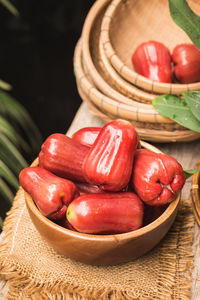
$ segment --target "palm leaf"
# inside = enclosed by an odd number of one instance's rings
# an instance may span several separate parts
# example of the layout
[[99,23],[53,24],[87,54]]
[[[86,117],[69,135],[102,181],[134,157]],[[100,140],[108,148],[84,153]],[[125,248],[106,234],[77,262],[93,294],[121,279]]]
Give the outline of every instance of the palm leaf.
[[37,127],[24,107],[7,93],[2,91],[0,91],[0,114],[19,124],[24,131],[30,143],[33,150],[33,152],[38,152],[40,148],[42,142],[42,138],[40,133]]
[[14,128],[14,127],[9,124],[6,120],[6,119],[0,116],[0,133],[2,133],[6,135],[10,140],[13,144],[14,144],[19,148],[20,148],[26,152],[26,153],[30,153],[33,151],[27,143]]
[[5,150],[6,149],[1,149],[0,154],[0,160],[2,160],[13,173],[18,176],[19,173],[22,169],[21,165],[17,162],[16,161],[13,157],[9,156]]
[[11,204],[13,200],[14,195],[13,194],[11,190],[5,182],[0,178],[0,193],[3,197],[5,199]]
[[0,1],[2,4],[3,5],[14,15],[17,16],[19,16],[19,12],[18,11],[14,6],[14,5],[7,0],[0,0]]
[[8,83],[0,79],[0,88],[4,90],[11,90],[12,88],[12,86]]
[[16,177],[12,172],[5,164],[1,159],[0,162],[0,176],[6,180],[9,184],[17,190],[19,186],[19,183]]
[[28,166],[27,162],[25,160],[18,150],[6,136],[2,135],[0,135],[0,147],[2,151],[1,152],[4,150],[7,154],[9,156],[20,166],[22,167],[20,168],[24,168]]

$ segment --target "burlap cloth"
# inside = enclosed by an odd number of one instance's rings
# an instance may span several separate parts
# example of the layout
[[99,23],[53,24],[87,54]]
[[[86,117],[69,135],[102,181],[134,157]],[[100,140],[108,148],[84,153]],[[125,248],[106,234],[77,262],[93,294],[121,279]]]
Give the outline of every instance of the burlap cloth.
[[9,212],[4,225],[4,235],[3,242],[0,247],[0,277],[6,279],[9,285],[9,291],[7,295],[7,299],[35,299],[39,300],[48,299],[74,299],[78,300],[87,299],[141,299],[145,300],[149,299],[172,299],[177,300],[190,299],[191,276],[191,272],[193,264],[193,256],[191,247],[193,241],[194,219],[190,205],[190,201],[183,200],[176,220],[170,231],[158,246],[146,255],[134,261],[117,266],[101,267],[90,266],[70,260],[58,254],[42,240],[31,221],[28,214],[25,203],[23,190],[20,188],[15,198],[13,206]]

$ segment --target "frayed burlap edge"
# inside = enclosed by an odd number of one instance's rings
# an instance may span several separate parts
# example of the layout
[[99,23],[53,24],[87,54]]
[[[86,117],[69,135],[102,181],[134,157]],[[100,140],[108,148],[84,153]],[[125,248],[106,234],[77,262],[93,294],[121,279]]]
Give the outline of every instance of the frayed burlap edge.
[[116,290],[109,288],[101,290],[96,290],[79,286],[67,285],[57,284],[50,286],[39,283],[34,279],[30,278],[30,274],[26,274],[21,266],[6,262],[6,258],[10,248],[7,244],[12,238],[16,225],[16,217],[20,218],[21,207],[18,203],[17,199],[21,194],[24,191],[20,188],[17,194],[12,207],[8,213],[5,221],[3,231],[5,235],[2,243],[0,247],[0,277],[8,281],[9,289],[6,298],[8,300],[16,299],[17,294],[19,299],[24,300],[30,299],[35,300],[42,299],[60,300],[58,299],[67,300],[100,299],[104,300],[108,299],[157,300],[168,300],[172,299],[177,300],[187,300],[191,299],[191,278],[193,266],[193,258],[192,247],[194,232],[194,218],[192,214],[191,201],[186,200],[182,200],[180,208],[176,219],[170,231],[165,239],[159,244],[160,274],[160,280],[158,284],[157,296],[152,298],[142,296],[140,297],[135,297],[126,291]]

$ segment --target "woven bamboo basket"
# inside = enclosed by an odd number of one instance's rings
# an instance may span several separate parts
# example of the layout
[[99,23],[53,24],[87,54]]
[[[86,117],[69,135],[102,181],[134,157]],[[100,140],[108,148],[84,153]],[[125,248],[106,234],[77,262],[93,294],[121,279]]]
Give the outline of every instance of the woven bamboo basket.
[[[97,87],[107,95],[122,103],[132,104],[131,99],[135,102],[136,101],[147,103],[151,103],[152,100],[156,95],[146,92],[128,83],[119,76],[109,63],[109,61],[105,62],[107,57],[102,55],[99,47],[100,41],[100,35],[101,23],[109,1],[97,1],[89,13],[84,24],[82,35],[83,45],[83,53],[85,68],[93,80]],[[127,84],[130,87],[126,88]],[[112,71],[110,73],[111,67]]]
[[[193,209],[195,216],[197,222],[200,227],[200,172],[197,173],[195,173],[192,178],[191,195],[193,207]],[[196,167],[196,168],[200,168],[200,161],[199,161]]]
[[[138,45],[149,40],[155,40],[164,43],[171,52],[177,44],[186,43],[191,43],[191,41],[187,35],[174,23],[170,15],[168,4],[168,0],[164,0],[160,1],[156,0],[147,1],[143,0],[113,0],[109,5],[103,17],[101,25],[101,40],[105,54],[113,67],[123,79],[142,89],[155,93],[164,94],[164,93],[179,94],[185,91],[192,90],[200,90],[200,82],[189,84],[184,84],[172,83],[172,84],[156,82],[148,79],[140,75],[134,71],[131,60],[131,56]],[[200,1],[194,0],[190,0],[189,4],[192,9],[200,15]]]
[[[143,114],[138,115],[138,110],[134,107],[130,107],[124,104],[118,103],[104,94],[97,88],[89,75],[84,71],[82,60],[83,58],[81,54],[82,52],[81,42],[80,40],[76,47],[74,55],[74,69],[76,77],[77,87],[80,95],[83,100],[87,102],[91,110],[97,115],[107,122],[107,121],[118,118],[128,119],[134,126],[139,134],[140,138],[148,141],[159,142],[191,141],[200,137],[200,134],[193,132],[182,127],[182,130],[174,129],[174,123],[165,123],[165,129],[162,129],[163,123],[158,123],[156,119],[152,122],[146,122],[147,117]],[[158,113],[155,118],[162,118]],[[145,120],[141,119],[144,118]]]
[[[99,41],[101,22],[106,9],[110,1],[108,0],[98,0],[92,7],[88,14],[83,26],[82,35],[82,52],[84,64],[85,69],[86,69],[88,74],[92,79],[99,90],[103,91],[104,94],[112,98],[121,103],[128,104],[132,104],[131,99],[122,95],[122,94],[118,92],[115,88],[111,88],[109,84],[109,79],[105,70],[101,68],[101,63],[99,55],[98,56],[99,50]],[[102,76],[106,76],[105,80]]]
[[[171,120],[167,118],[160,116],[151,105],[140,103],[129,98],[124,96],[115,89],[111,87],[109,78],[108,74],[102,66],[101,58],[99,56],[99,47],[98,45],[101,21],[109,1],[107,0],[99,0],[94,4],[87,17],[83,27],[82,35],[82,62],[84,66],[85,71],[87,75],[98,89],[100,91],[106,96],[110,99],[112,99],[112,107],[113,105],[112,113],[117,110],[122,117],[127,118],[127,114],[130,112],[131,116],[128,118],[135,120],[145,122],[149,122],[153,123],[156,128],[169,125],[171,129],[183,129],[183,127],[177,124]],[[81,59],[77,59],[78,65],[81,65],[80,61]],[[86,81],[82,74],[81,80]],[[78,53],[77,57],[81,56]],[[107,102],[110,102],[107,98]]]

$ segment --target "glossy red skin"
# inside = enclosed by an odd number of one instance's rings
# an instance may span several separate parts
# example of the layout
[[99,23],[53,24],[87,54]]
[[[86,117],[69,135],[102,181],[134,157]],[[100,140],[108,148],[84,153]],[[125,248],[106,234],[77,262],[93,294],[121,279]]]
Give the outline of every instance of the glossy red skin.
[[[72,136],[72,138],[80,143],[89,147],[91,147],[94,143],[101,129],[101,127],[85,127],[75,132]],[[137,148],[141,148],[141,143],[140,145],[139,136],[138,139]]]
[[156,153],[143,149],[138,149],[135,154],[135,159],[133,169],[132,183],[135,191],[141,199],[149,205],[155,206],[160,205],[164,205],[174,200],[177,195],[181,190],[185,182],[185,178],[183,172],[182,166],[172,157],[167,155]]
[[130,179],[132,168],[134,156],[136,150],[138,139],[137,134],[135,130],[132,125],[128,121],[120,120],[116,120],[106,124],[101,130],[95,142],[91,147],[84,161],[83,166],[83,173],[87,182],[93,184],[100,185],[103,190],[114,191],[119,191],[126,187]]
[[136,72],[145,77],[154,81],[166,83],[172,83],[171,57],[170,53],[167,47],[161,43],[156,41],[149,41],[141,44],[137,47],[132,56],[132,63]]
[[136,194],[132,193],[122,192],[124,193],[115,193],[93,194],[88,194],[82,195],[73,200],[68,207],[67,214],[67,218],[71,225],[78,231],[83,233],[100,234],[109,234],[129,232],[137,229],[142,226],[143,218],[143,203]]
[[84,145],[91,147],[95,141],[101,129],[101,127],[84,127],[77,131],[72,135],[72,139],[73,139]]
[[200,50],[196,48],[193,44],[180,44],[175,47],[172,54],[172,59],[175,65],[174,68],[174,73],[177,79],[182,83],[193,83],[199,81],[200,81]]
[[43,144],[40,151],[39,156],[39,166],[44,168],[50,171],[58,176],[72,180],[83,182],[85,181],[82,171],[82,165],[85,158],[90,148],[84,145],[83,145],[69,137],[63,134],[56,133],[49,136]]
[[57,220],[61,219],[65,216],[67,208],[66,204],[67,205],[71,202],[74,197],[79,195],[76,187],[74,183],[66,179],[61,178],[42,168],[38,167],[29,167],[22,170],[19,176],[20,183],[25,191],[29,193],[32,197],[41,213],[48,218]]

